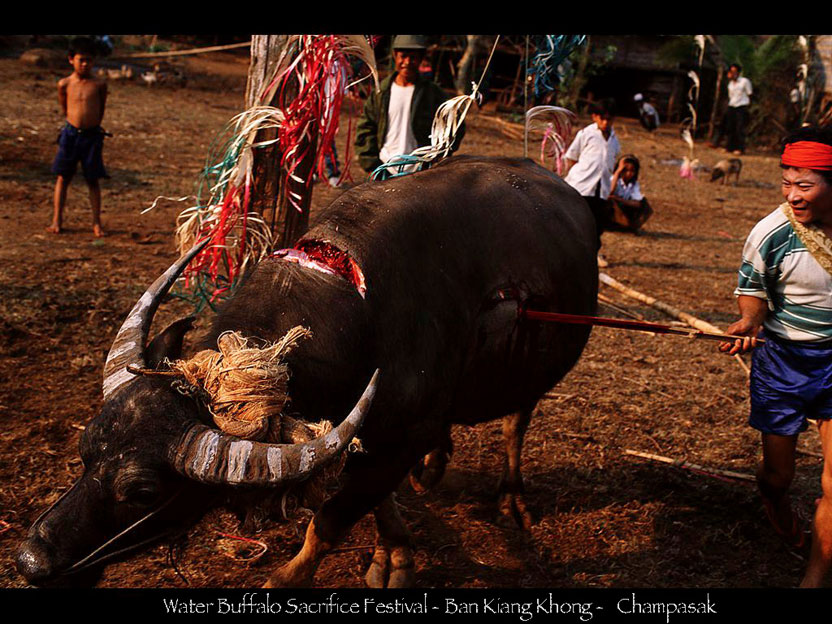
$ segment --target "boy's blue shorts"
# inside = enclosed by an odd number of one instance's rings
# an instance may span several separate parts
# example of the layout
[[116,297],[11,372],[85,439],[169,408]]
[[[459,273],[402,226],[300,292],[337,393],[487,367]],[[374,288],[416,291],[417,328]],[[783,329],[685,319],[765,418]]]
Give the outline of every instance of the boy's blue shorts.
[[104,133],[100,127],[81,130],[67,123],[61,131],[58,140],[58,152],[52,166],[51,172],[71,179],[76,171],[78,162],[81,163],[84,177],[89,181],[109,177],[105,170],[102,157]]
[[792,342],[765,335],[766,343],[752,351],[752,366],[750,382],[751,407],[749,424],[762,432],[788,436],[807,430],[807,419],[832,419],[832,342],[817,344]]

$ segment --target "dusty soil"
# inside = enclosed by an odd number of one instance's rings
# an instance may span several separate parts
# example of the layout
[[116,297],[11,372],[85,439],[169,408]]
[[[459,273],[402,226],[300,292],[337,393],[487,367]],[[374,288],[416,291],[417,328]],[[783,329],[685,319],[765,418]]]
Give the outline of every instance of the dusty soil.
[[[715,343],[596,327],[580,363],[538,406],[525,443],[523,462],[528,504],[536,518],[529,534],[497,522],[494,489],[503,464],[499,421],[453,431],[456,451],[443,482],[427,495],[417,495],[403,483],[398,499],[403,516],[414,533],[419,587],[789,587],[799,582],[804,556],[785,548],[766,524],[753,484],[716,478],[625,455],[627,449],[687,460],[706,467],[753,473],[759,456],[758,435],[747,426],[747,377],[737,362],[716,352]],[[71,186],[63,235],[47,234],[54,178],[49,169],[61,120],[54,88],[60,73],[1,58],[0,143],[0,324],[0,587],[25,586],[12,561],[15,548],[34,519],[67,488],[82,471],[77,449],[82,429],[101,406],[100,376],[103,360],[120,322],[143,290],[176,257],[171,240],[175,217],[186,204],[163,200],[152,212],[140,214],[158,195],[175,198],[191,195],[212,138],[241,107],[247,59],[243,56],[220,54],[186,60],[187,87],[113,82],[104,125],[115,136],[106,142],[105,159],[112,178],[103,182],[105,239],[93,239],[85,189],[77,182]],[[642,157],[642,186],[656,212],[641,235],[606,233],[603,240],[610,276],[723,328],[734,319],[733,288],[743,240],[753,224],[779,203],[777,158],[755,152],[743,157],[744,171],[737,187],[680,179],[677,164],[685,149],[674,127],[649,135],[632,119],[620,118],[616,126],[624,150]],[[209,513],[180,540],[155,546],[106,568],[101,586],[142,587],[255,586],[300,547],[307,517],[265,522],[260,533],[247,532],[232,512],[221,507]],[[315,578],[317,586],[361,587],[375,533],[369,517],[358,523],[339,552],[327,557]],[[472,113],[461,153],[522,156],[524,142],[507,136],[491,112]],[[795,502],[807,513],[819,491],[820,460],[813,454],[799,455]],[[653,321],[670,322],[663,314],[604,287],[600,291],[622,307]],[[253,563],[221,532],[263,540],[269,551]],[[342,191],[317,184],[312,218]],[[163,305],[155,325],[161,326],[189,309],[182,302]],[[811,429],[800,440],[799,448],[818,454],[819,438]],[[724,155],[699,144],[696,156],[711,166]],[[361,170],[351,162],[353,178],[362,180]],[[623,315],[602,305],[604,315]]]

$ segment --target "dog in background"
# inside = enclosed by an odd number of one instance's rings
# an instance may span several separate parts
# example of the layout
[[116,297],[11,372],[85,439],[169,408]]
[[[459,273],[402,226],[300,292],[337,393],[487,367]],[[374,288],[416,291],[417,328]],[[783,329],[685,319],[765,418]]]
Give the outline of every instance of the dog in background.
[[713,168],[710,181],[713,182],[721,178],[723,186],[732,174],[734,177],[734,184],[737,185],[742,167],[742,160],[733,157],[732,159],[722,160],[717,163]]

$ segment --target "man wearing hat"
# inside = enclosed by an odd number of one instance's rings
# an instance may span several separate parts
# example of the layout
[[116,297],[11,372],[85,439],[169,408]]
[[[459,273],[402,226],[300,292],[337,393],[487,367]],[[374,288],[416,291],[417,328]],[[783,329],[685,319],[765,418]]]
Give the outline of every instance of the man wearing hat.
[[650,131],[656,130],[660,124],[659,115],[655,108],[649,103],[645,101],[643,96],[640,92],[634,95],[634,100],[638,108],[640,121],[645,128]]
[[[365,103],[363,113],[356,130],[355,146],[360,166],[368,173],[395,156],[411,153],[416,148],[430,145],[430,133],[435,111],[449,97],[437,84],[421,76],[418,71],[427,49],[425,37],[418,35],[397,35],[392,42],[395,71],[381,82],[379,91],[371,94]],[[457,149],[464,133],[464,125],[458,132],[453,149]]]

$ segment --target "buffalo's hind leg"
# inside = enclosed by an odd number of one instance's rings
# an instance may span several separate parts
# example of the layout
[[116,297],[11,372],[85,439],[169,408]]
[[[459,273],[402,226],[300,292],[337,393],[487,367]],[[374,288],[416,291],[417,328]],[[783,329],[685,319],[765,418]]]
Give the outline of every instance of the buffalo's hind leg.
[[372,588],[404,588],[413,586],[414,576],[414,565],[411,536],[396,506],[395,494],[391,493],[374,511],[377,527],[377,536],[374,556],[365,578],[367,585]]
[[[304,544],[300,551],[292,560],[275,570],[264,587],[303,587],[311,585],[318,566],[325,555],[335,547],[357,521],[376,507],[386,508],[386,500],[401,481],[419,456],[408,453],[377,455],[368,453],[352,455],[342,475],[343,485],[321,507],[307,528]],[[391,543],[400,544],[393,537],[395,533],[395,520],[379,522],[381,533],[391,537]],[[382,514],[385,519],[389,516]]]
[[503,471],[498,487],[499,523],[502,524],[514,522],[527,532],[531,529],[532,518],[524,499],[524,487],[520,468],[523,440],[531,418],[532,410],[528,409],[505,416],[502,423],[505,452]]

